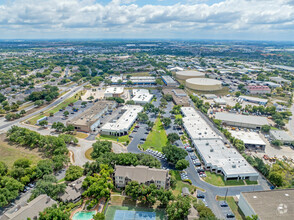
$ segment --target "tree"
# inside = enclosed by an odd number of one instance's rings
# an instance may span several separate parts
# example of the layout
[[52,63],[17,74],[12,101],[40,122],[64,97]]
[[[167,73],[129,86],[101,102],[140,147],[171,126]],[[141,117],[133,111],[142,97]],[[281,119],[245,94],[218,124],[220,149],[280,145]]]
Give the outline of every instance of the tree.
[[34,102],[34,105],[38,107],[43,105],[44,103],[44,101],[42,100],[38,100]]
[[93,149],[92,154],[91,152],[91,157],[94,159],[100,158],[99,157],[107,152],[111,152],[112,147],[112,143],[108,141],[101,141],[99,140],[97,141],[92,145]]
[[179,160],[186,159],[184,158],[188,155],[186,151],[173,145],[168,145],[164,147],[163,146],[162,150],[166,157],[168,162],[173,163],[171,164],[176,164]]
[[51,175],[44,175],[43,178],[37,181],[36,186],[32,192],[32,195],[30,199],[33,199],[37,197],[42,194],[46,194],[52,198],[55,199],[57,199],[60,194],[64,193],[66,186],[63,182],[63,184],[57,184],[57,180],[55,176]]
[[239,97],[241,94],[240,90],[239,92],[238,90],[235,94],[236,97]]
[[270,172],[269,177],[270,182],[274,185],[278,187],[279,187],[283,185],[283,179],[284,179],[281,173],[277,172]]
[[140,188],[140,184],[136,181],[131,181],[126,185],[125,190],[126,195],[130,196],[134,201],[138,199],[140,192],[139,193]]
[[186,87],[182,84],[180,84],[179,89],[184,89]]
[[56,130],[56,132],[59,132],[65,129],[65,125],[61,122],[55,122],[52,124],[52,128]]
[[189,209],[191,208],[190,199],[191,198],[187,197],[178,196],[175,201],[167,205],[166,212],[168,216],[168,219],[171,220],[185,219],[185,218],[189,213]]
[[21,110],[19,114],[23,116],[23,115],[27,113],[26,112],[23,108],[23,110]]
[[23,190],[24,186],[23,184],[11,177],[6,176],[2,176],[0,180],[0,207],[2,207],[6,205],[11,201],[17,197],[20,190]]
[[53,164],[51,160],[42,160],[38,162],[36,169],[36,176],[37,178],[41,178],[45,175],[51,174],[53,171]]
[[64,117],[68,117],[69,113],[68,111],[64,111],[63,113]]
[[186,169],[189,165],[189,162],[187,160],[183,159],[182,159],[178,161],[177,162],[175,166],[176,169],[178,170],[182,170]]
[[128,80],[126,84],[128,85],[132,85],[134,83],[130,80]]
[[32,162],[32,161],[26,158],[21,158],[19,159],[18,159],[14,162],[13,166],[16,167],[26,168],[30,167],[30,166]]
[[68,169],[66,170],[65,179],[67,181],[73,181],[81,177],[82,177],[83,173],[83,168],[82,168],[78,166],[70,165]]
[[169,201],[174,200],[174,198],[173,194],[169,189],[168,191],[163,189],[164,188],[160,188],[157,192],[157,198],[160,202],[160,206],[162,207],[166,207],[168,205]]
[[0,94],[0,103],[4,102],[7,98],[1,93]]
[[4,162],[0,161],[0,177],[6,175],[7,171],[8,171],[8,167]]
[[150,130],[152,130],[153,127],[155,123],[149,120],[148,122],[147,120],[147,125]]
[[39,213],[39,220],[50,220],[54,219],[63,220],[69,220],[70,218],[70,213],[66,211],[65,211],[63,207],[57,206],[57,204],[55,204],[51,207],[46,208],[44,211],[43,211]]
[[170,143],[172,144],[176,141],[181,139],[180,138],[178,134],[176,133],[171,133],[167,135],[167,138]]
[[261,131],[267,133],[270,131],[270,126],[268,125],[264,125],[261,127]]
[[44,128],[48,125],[48,121],[47,120],[43,120],[39,122],[39,125]]
[[165,116],[162,120],[162,122],[164,126],[165,127],[169,127],[169,126],[171,123],[171,119],[166,117]]
[[88,104],[86,103],[88,102],[85,101],[81,102],[82,107],[83,106],[86,106]]
[[147,114],[145,113],[140,113],[142,112],[138,113],[138,121],[145,122],[149,120],[147,119],[149,119]]
[[125,104],[130,105],[135,105],[135,102],[133,100],[129,100],[125,102],[127,103]]
[[271,143],[275,146],[280,147],[282,144],[283,143],[279,140],[273,140]]
[[99,213],[99,211],[97,214],[93,216],[93,219],[96,220],[105,220],[105,215],[103,213]]
[[173,99],[172,95],[168,94],[164,94],[166,95],[163,95],[163,98],[167,101],[172,101]]
[[245,220],[258,220],[258,215],[253,215],[251,216],[246,216]]

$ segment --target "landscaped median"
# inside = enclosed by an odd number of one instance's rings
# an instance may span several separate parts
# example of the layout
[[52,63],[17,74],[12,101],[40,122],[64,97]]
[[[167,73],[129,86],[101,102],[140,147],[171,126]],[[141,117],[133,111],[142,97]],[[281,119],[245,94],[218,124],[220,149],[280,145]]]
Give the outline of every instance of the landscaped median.
[[141,145],[141,147],[145,150],[149,149],[148,148],[162,152],[162,147],[166,146],[166,145],[168,141],[167,136],[162,124],[161,120],[158,117],[155,122],[151,132],[148,135],[144,144]]

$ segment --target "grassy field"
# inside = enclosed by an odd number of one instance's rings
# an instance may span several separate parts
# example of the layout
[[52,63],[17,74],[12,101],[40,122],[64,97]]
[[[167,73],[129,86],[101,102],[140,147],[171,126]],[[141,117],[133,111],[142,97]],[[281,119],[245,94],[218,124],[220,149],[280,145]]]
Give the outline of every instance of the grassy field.
[[37,123],[37,120],[45,116],[49,116],[51,112],[52,113],[54,114],[64,107],[66,107],[69,105],[67,104],[73,103],[79,100],[74,96],[72,97],[71,97],[65,100],[61,103],[55,107],[42,113],[41,113],[38,115],[30,119],[29,118],[29,123],[33,125]]
[[182,189],[183,187],[187,187],[189,189],[190,193],[194,190],[198,188],[194,186],[189,184],[190,183],[186,183],[181,180],[181,177],[179,171],[171,170],[170,172],[173,177],[175,177],[176,181],[177,181],[176,183],[176,187],[173,189],[172,190],[173,194],[176,196],[180,195],[182,193]]
[[[241,210],[239,208],[233,197],[227,197],[226,196],[226,201],[229,206],[234,214],[236,219],[238,220],[242,220],[246,218],[245,217]],[[217,200],[219,200],[220,201],[225,199],[224,197],[221,197],[217,196]]]
[[77,132],[74,136],[78,138],[84,139],[88,137],[88,134],[81,132]]
[[126,77],[126,75],[137,76],[150,76],[148,72],[133,72],[135,73],[130,73],[124,74]]
[[153,127],[152,131],[149,133],[145,142],[142,146],[143,149],[145,150],[149,148],[162,152],[162,147],[165,146],[168,140],[167,141],[167,136],[165,131],[159,118],[157,118]]
[[14,162],[18,159],[22,158],[26,158],[32,161],[33,164],[36,165],[38,161],[42,160],[41,155],[36,149],[32,150],[22,147],[21,147],[8,143],[5,138],[5,134],[1,134],[0,137],[0,161],[4,162],[10,168],[12,167]]
[[222,175],[209,172],[205,172],[207,176],[208,177],[203,178],[206,182],[216,186],[228,186],[241,185],[245,185],[243,181],[244,180],[238,180],[240,181],[234,180],[230,180],[224,181],[224,179]]
[[98,138],[98,139],[103,140],[113,141],[117,142],[117,141],[121,143],[125,143],[130,140],[128,135],[117,137],[118,136],[104,135],[100,135]]
[[146,208],[130,206],[109,206],[107,209],[105,217],[105,219],[109,220],[113,220],[115,215],[115,211],[118,210],[138,211],[153,212],[157,213],[156,214],[156,220],[163,220],[167,219],[165,214],[164,211],[159,210],[150,208]]
[[85,153],[85,157],[90,160],[94,160],[91,158],[91,153],[93,152],[93,148],[89,148]]
[[245,180],[246,184],[249,185],[257,185],[258,183],[258,181],[255,181]]

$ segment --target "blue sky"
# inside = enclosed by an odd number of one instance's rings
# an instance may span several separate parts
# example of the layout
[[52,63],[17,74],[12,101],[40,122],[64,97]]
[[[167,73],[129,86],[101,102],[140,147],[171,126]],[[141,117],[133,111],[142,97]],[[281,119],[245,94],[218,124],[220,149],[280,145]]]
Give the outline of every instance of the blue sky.
[[0,0],[0,39],[50,38],[162,38],[171,39],[175,38],[186,39],[227,39],[250,40],[294,40],[294,0],[183,0],[179,1],[173,0],[71,0]]

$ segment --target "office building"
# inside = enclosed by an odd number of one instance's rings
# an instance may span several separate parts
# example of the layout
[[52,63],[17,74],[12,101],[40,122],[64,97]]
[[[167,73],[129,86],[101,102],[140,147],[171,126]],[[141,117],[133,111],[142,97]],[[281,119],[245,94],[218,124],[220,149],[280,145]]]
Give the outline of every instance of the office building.
[[171,76],[167,75],[162,75],[161,77],[163,81],[166,86],[177,86],[178,84],[177,83]]
[[172,95],[173,101],[175,105],[179,105],[185,107],[186,107],[190,106],[189,99],[188,95],[186,94],[184,90],[180,89],[163,89],[162,92],[165,96],[166,94],[171,95]]
[[133,89],[132,94],[133,92],[133,96],[132,100],[136,103],[134,104],[143,104],[143,105],[147,103],[151,102],[151,101],[153,97],[153,95],[149,93],[150,92],[146,89]]
[[107,87],[104,93],[104,97],[106,98],[113,97],[120,97],[124,92],[124,88],[122,87]]
[[282,144],[290,144],[294,143],[294,138],[289,135],[289,134],[282,130],[270,130],[270,137],[275,140],[279,140]]

